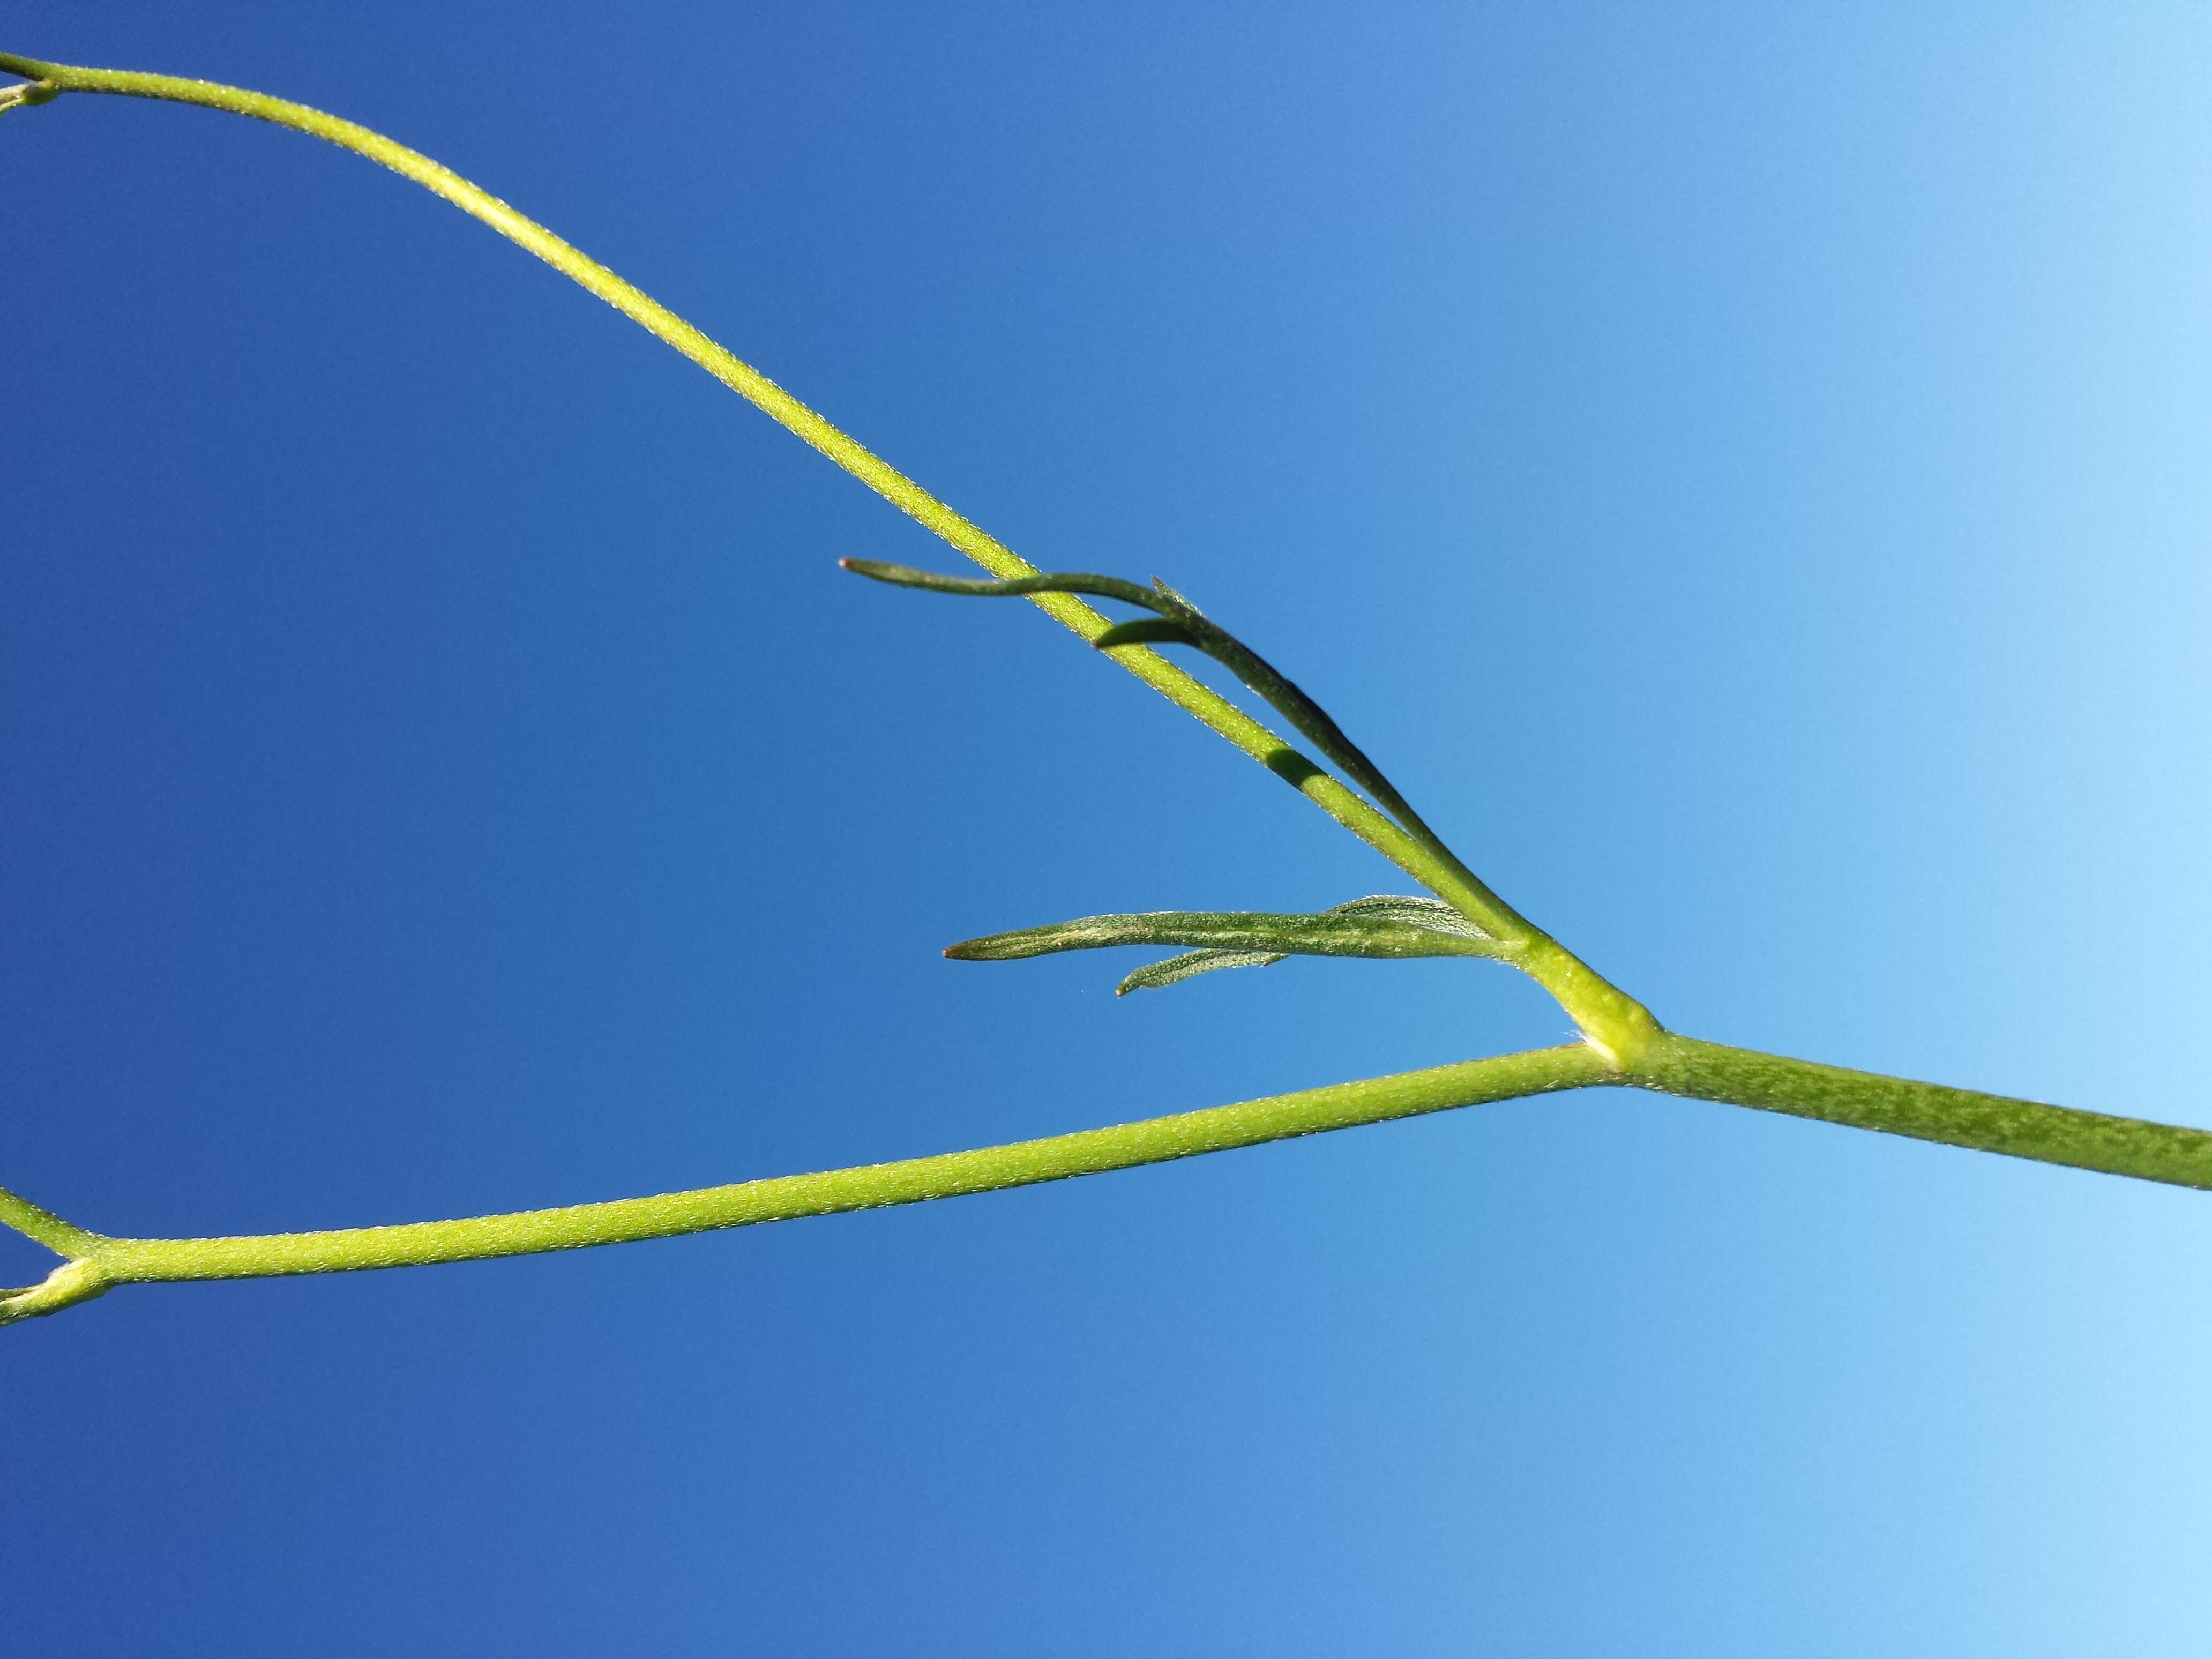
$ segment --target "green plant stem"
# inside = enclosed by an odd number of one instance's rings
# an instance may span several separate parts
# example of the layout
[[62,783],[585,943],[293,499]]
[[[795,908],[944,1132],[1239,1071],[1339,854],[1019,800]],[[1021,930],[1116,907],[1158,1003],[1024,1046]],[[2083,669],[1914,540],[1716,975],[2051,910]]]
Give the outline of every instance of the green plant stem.
[[0,1217],[70,1258],[42,1285],[0,1296],[0,1322],[53,1312],[124,1284],[283,1276],[450,1263],[639,1241],[1012,1188],[1450,1109],[1591,1086],[1630,1086],[2182,1187],[2212,1189],[2212,1133],[1839,1068],[1662,1033],[1632,1070],[1616,1069],[1588,1043],[1520,1053],[995,1147],[641,1198],[456,1220],[292,1234],[170,1240],[112,1238],[88,1233],[10,1194],[0,1192]]
[[[417,183],[517,243],[671,346],[984,568],[1000,579],[1037,575],[1037,568],[706,334],[552,232],[436,161],[366,127],[301,104],[236,87],[184,77],[61,64],[0,52],[0,70],[32,83],[17,102],[47,103],[64,92],[125,95],[198,106],[272,123],[346,149]],[[1587,1035],[1624,1059],[1658,1025],[1640,1005],[1577,961],[1491,890],[1447,848],[1425,844],[1231,702],[1147,647],[1125,647],[1106,653],[1147,685],[1295,787],[1343,826],[1504,942],[1500,955],[1543,983]],[[1087,641],[1110,625],[1094,608],[1066,594],[1037,594],[1030,601]]]
[[[1577,1043],[1306,1091],[1231,1105],[978,1150],[652,1196],[467,1219],[270,1236],[167,1240],[118,1239],[88,1234],[8,1194],[0,1213],[11,1220],[27,1212],[52,1225],[40,1241],[73,1258],[72,1301],[123,1283],[283,1276],[454,1262],[617,1243],[976,1194],[1120,1170],[1464,1106],[1585,1086],[1613,1076],[1595,1049]],[[43,1305],[15,1310],[12,1316],[55,1310]],[[0,1320],[12,1315],[0,1298]]]
[[1624,1081],[1641,1088],[2087,1170],[2200,1189],[2212,1189],[2212,1133],[1903,1079],[1705,1042],[1669,1032],[1655,1037]]
[[77,1227],[25,1199],[0,1188],[0,1222],[63,1256],[74,1258],[85,1256],[102,1241],[100,1237]]

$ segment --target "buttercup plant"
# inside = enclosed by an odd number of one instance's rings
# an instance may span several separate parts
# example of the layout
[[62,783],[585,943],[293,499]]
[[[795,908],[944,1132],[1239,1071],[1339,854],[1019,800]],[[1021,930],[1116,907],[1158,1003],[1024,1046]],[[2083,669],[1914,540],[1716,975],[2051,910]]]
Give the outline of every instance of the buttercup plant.
[[[1096,916],[966,941],[945,953],[963,961],[1006,961],[1064,951],[1140,945],[1183,949],[1124,978],[1120,991],[1162,988],[1206,971],[1275,963],[1292,955],[1488,957],[1521,969],[1550,993],[1581,1032],[1576,1042],[975,1151],[579,1206],[436,1222],[254,1237],[134,1240],[94,1234],[0,1188],[0,1220],[64,1258],[43,1283],[0,1294],[0,1322],[53,1313],[120,1285],[326,1273],[459,1261],[614,1243],[997,1190],[1467,1106],[1588,1086],[1629,1087],[1735,1104],[2081,1169],[2194,1188],[2212,1188],[2212,1133],[1863,1073],[1708,1042],[1675,1033],[1499,897],[1464,864],[1326,713],[1285,677],[1164,582],[1040,571],[704,334],[553,234],[434,161],[352,122],[270,95],[194,79],[59,65],[1,52],[0,112],[83,92],[188,103],[268,121],[335,143],[413,179],[530,251],[691,360],[981,567],[988,577],[971,580],[849,558],[846,568],[892,586],[975,597],[1022,597],[1294,788],[1425,890],[1428,896],[1369,896],[1311,915],[1165,912]],[[1170,646],[1212,657],[1280,716],[1320,758],[1303,751],[1160,654]],[[1133,605],[1144,615],[1113,623],[1085,599]]]

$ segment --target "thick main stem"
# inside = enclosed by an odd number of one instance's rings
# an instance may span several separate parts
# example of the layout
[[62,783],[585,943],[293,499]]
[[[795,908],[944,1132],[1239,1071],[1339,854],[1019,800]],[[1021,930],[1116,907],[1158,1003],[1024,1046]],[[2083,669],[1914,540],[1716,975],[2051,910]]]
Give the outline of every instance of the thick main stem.
[[2212,1189],[2212,1133],[1855,1071],[1661,1032],[1649,1043],[1624,1081],[1646,1089],[2088,1170],[2201,1189]]

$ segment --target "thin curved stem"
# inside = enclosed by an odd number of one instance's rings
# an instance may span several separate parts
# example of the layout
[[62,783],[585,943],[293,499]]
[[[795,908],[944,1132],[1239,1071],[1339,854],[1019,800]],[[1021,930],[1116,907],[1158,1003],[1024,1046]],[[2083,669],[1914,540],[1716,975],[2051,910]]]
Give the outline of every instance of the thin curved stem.
[[983,1193],[1165,1162],[1220,1151],[1613,1080],[1615,1075],[1588,1044],[1572,1044],[1305,1091],[1231,1105],[977,1150],[639,1198],[457,1220],[269,1236],[167,1240],[109,1238],[74,1230],[74,1255],[106,1285],[125,1283],[276,1276],[447,1263],[625,1243]]
[[[70,92],[132,96],[198,106],[269,122],[346,149],[419,184],[527,250],[671,346],[978,564],[1001,579],[1036,576],[1037,568],[710,337],[552,232],[437,161],[364,126],[307,106],[240,88],[191,78],[61,64],[0,52],[0,70],[26,78],[33,90],[18,101],[43,102]],[[1522,917],[1447,848],[1425,843],[1310,761],[1265,726],[1151,649],[1134,646],[1109,653],[1135,677],[1290,784],[1409,875],[1516,945],[1505,957],[1543,984],[1589,1037],[1626,1059],[1658,1024],[1645,1010]],[[1107,629],[1109,620],[1073,595],[1039,593],[1031,602],[1088,642]]]

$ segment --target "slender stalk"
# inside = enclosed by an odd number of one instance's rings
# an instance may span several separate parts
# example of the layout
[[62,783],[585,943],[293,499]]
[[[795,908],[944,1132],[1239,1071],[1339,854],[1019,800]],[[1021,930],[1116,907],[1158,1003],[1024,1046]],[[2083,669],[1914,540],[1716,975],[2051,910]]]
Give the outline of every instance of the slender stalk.
[[[71,1237],[42,1239],[74,1259],[63,1268],[74,1302],[118,1284],[292,1275],[447,1263],[617,1243],[977,1194],[1165,1162],[1239,1147],[1605,1082],[1614,1076],[1593,1048],[1578,1043],[1299,1091],[1231,1105],[983,1149],[639,1198],[457,1220],[268,1236],[166,1240],[106,1238],[59,1224]],[[55,1310],[52,1305],[14,1307],[0,1297],[0,1321]],[[7,1194],[7,1217],[43,1210]],[[18,1302],[47,1288],[15,1293]]]
[[[0,70],[27,79],[12,101],[40,104],[73,92],[132,96],[197,106],[265,121],[328,142],[385,167],[433,191],[532,253],[667,343],[996,577],[1038,575],[1036,568],[714,339],[556,234],[443,165],[365,126],[299,103],[240,88],[185,77],[67,65],[0,52]],[[1341,825],[1509,944],[1503,955],[1547,987],[1587,1034],[1624,1058],[1657,1025],[1638,1004],[1574,959],[1495,893],[1446,848],[1424,843],[1250,716],[1149,647],[1127,646],[1108,653],[1135,677],[1297,789]],[[1031,602],[1087,641],[1110,626],[1095,609],[1070,595],[1040,593]]]
[[82,1257],[100,1242],[100,1237],[74,1225],[33,1203],[0,1188],[0,1222],[64,1257]]

